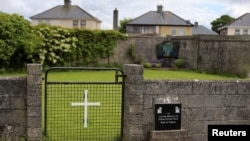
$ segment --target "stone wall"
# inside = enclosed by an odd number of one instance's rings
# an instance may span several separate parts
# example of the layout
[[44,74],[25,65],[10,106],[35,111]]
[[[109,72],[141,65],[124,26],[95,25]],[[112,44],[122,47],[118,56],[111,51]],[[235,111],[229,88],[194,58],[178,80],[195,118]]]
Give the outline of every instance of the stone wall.
[[[182,104],[182,119],[181,126],[183,130],[187,131],[189,141],[207,141],[207,126],[210,124],[250,124],[250,81],[245,81],[241,80],[237,81],[190,81],[148,80],[143,79],[143,65],[132,65],[128,64],[123,66],[124,72],[127,76],[125,79],[124,101],[123,141],[147,141],[149,138],[150,132],[154,130],[154,102],[158,99],[168,99],[173,102],[178,102]],[[35,64],[28,64],[28,76],[20,77],[0,77],[0,140],[8,140],[12,141],[19,140],[40,141],[42,138],[42,110],[41,99],[42,72],[41,65]]]
[[34,64],[30,64],[27,66],[28,72],[27,76],[19,77],[0,77],[0,140],[15,141],[25,140],[34,141],[40,141],[42,138],[42,121],[41,114],[42,116],[41,107],[41,96],[42,90],[41,86],[42,82],[42,72],[41,65]]
[[124,120],[123,141],[148,141],[150,132],[154,130],[154,113],[153,109],[155,99],[168,99],[173,102],[178,102],[182,104],[182,119],[181,128],[187,130],[189,141],[207,141],[207,129],[209,124],[250,124],[250,81],[190,81],[148,80],[143,80],[143,66],[139,65],[130,65],[128,64],[123,66],[124,72],[127,76],[125,79]]
[[130,37],[128,40],[118,42],[113,56],[109,57],[105,62],[124,64],[135,63],[128,54],[128,50],[132,44],[135,48],[135,52],[137,60],[142,60],[142,63],[149,62],[153,60],[157,60],[156,53],[156,45],[168,39],[176,41],[180,41],[180,45],[179,58],[186,60],[189,66],[194,69],[203,70],[214,72],[221,72],[240,73],[246,71],[250,72],[250,56],[248,55],[250,52],[250,36],[235,36],[201,35],[195,36],[171,37],[140,36]]

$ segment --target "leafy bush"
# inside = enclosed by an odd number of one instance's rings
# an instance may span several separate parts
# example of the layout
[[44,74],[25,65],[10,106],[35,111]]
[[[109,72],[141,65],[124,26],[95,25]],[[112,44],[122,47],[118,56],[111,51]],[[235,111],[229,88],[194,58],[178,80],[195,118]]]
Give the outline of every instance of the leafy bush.
[[37,58],[34,57],[33,60],[36,62],[42,63],[42,64],[51,66],[56,65],[66,65],[68,60],[72,60],[74,57],[74,53],[76,46],[77,38],[73,36],[69,29],[59,27],[55,26],[51,26],[44,24],[42,24],[35,27],[34,26],[37,35],[38,34],[42,39],[43,37],[43,46],[42,46],[34,53]]
[[128,37],[118,31],[110,30],[98,30],[74,29],[62,28],[62,27],[46,25],[47,24],[41,24],[37,26],[31,26],[29,22],[22,17],[16,14],[11,15],[4,13],[0,13],[0,68],[20,68],[24,67],[28,63],[40,63],[46,66],[76,66],[92,64],[98,64],[99,58],[107,58],[114,54],[114,48],[118,40],[123,40]]
[[12,14],[12,15],[0,12],[0,67],[11,68],[20,68],[24,67],[26,63],[32,62],[32,54],[36,49],[42,45],[42,42],[39,37],[32,31],[34,31],[31,26],[30,23],[21,16],[17,14]]
[[173,65],[175,68],[184,68],[186,64],[186,62],[182,59],[179,59],[175,60],[175,61]]
[[158,64],[155,64],[156,69],[157,68],[161,68],[161,64],[160,63],[156,63]]
[[238,72],[237,75],[239,78],[247,78],[248,76],[248,71],[246,70],[242,70]]
[[148,63],[144,63],[144,68],[151,68],[152,67],[151,63],[147,62]]
[[72,31],[73,35],[73,36],[77,37],[78,41],[76,43],[77,47],[75,51],[75,60],[77,65],[85,65],[94,63],[98,63],[98,59],[101,58],[106,58],[114,54],[114,48],[118,40],[123,40],[127,38],[127,37],[119,32],[111,30],[107,30],[103,31],[104,30],[98,30],[94,31],[83,29],[75,29]]

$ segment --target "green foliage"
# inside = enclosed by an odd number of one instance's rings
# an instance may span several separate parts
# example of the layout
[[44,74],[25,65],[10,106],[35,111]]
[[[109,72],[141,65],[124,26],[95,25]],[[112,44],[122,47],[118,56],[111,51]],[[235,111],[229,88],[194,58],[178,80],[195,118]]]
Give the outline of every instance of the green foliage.
[[122,20],[120,20],[119,32],[124,33],[126,33],[126,24],[134,19],[129,18],[125,18]]
[[127,52],[130,58],[134,61],[136,58],[136,54],[135,50],[136,48],[134,44],[131,44],[129,47]]
[[176,59],[178,60],[175,60],[174,64],[173,64],[175,68],[184,68],[186,64],[185,60],[181,59]]
[[107,58],[114,54],[114,48],[118,40],[122,40],[127,38],[126,36],[119,32],[111,30],[96,30],[74,29],[64,28],[56,26],[52,26],[45,24],[40,24],[37,26],[31,26],[29,22],[22,17],[16,14],[11,15],[4,13],[0,13],[0,68],[22,68],[28,63],[41,63],[45,66],[76,66],[94,64],[98,64],[99,58]]
[[248,71],[244,69],[237,72],[237,77],[242,78],[248,78]]
[[31,62],[32,57],[31,54],[37,47],[41,46],[42,43],[37,35],[33,33],[32,27],[31,27],[29,22],[19,15],[18,14],[14,14],[10,15],[5,13],[0,12],[0,67],[13,68],[22,68],[26,63]]
[[151,63],[147,62],[145,63],[144,64],[144,68],[151,68],[152,67]]
[[160,63],[156,63],[155,66],[157,68],[161,68],[161,64]]
[[136,53],[136,46],[133,44],[132,43],[129,47],[127,52],[129,56],[133,62],[133,63],[137,64],[141,64],[143,60],[141,57],[142,56],[137,56]]
[[83,29],[74,29],[72,34],[79,39],[76,43],[77,47],[75,53],[76,58],[75,59],[75,64],[78,65],[83,65],[94,64],[98,63],[98,59],[101,58],[106,58],[114,54],[114,48],[118,40],[122,40],[126,39],[126,36],[116,31],[110,30],[95,30],[95,31]]
[[222,15],[222,16],[211,22],[212,28],[212,30],[218,33],[219,33],[218,28],[219,28],[235,20],[234,19],[234,18],[228,15]]
[[44,24],[42,24],[35,27],[34,26],[37,35],[38,34],[43,40],[43,45],[35,52],[34,53],[34,61],[37,62],[41,63],[45,65],[53,66],[58,65],[67,65],[67,62],[73,59],[74,57],[74,53],[76,46],[77,38],[73,36],[69,29],[64,28],[55,26],[51,26]]

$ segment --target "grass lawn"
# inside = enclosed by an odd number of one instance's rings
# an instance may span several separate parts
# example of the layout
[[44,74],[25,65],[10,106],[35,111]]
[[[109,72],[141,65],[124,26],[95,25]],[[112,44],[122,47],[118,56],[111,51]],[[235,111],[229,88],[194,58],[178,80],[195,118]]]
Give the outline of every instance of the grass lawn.
[[[144,79],[146,80],[150,79],[161,80],[192,80],[196,79],[201,80],[237,80],[242,78],[228,76],[217,75],[204,73],[199,73],[191,71],[184,71],[162,70],[158,70],[144,69]],[[68,73],[62,72],[53,73],[53,75],[49,78],[53,79],[56,78],[60,80],[64,80],[68,81],[72,80],[73,81],[80,81],[82,80],[95,81],[96,78],[99,78],[98,81],[112,81],[115,79],[114,76],[109,76],[112,75],[112,72],[107,71],[104,73],[100,71],[88,72],[84,71],[86,72],[75,72],[74,74],[70,74],[70,78]],[[3,73],[5,74],[0,74],[0,78],[2,76],[24,76],[27,74],[23,73]]]
[[191,71],[179,70],[181,71],[167,70],[154,70],[146,69],[144,72],[144,79],[148,79],[165,80],[195,80],[193,79],[200,80],[236,80],[241,79],[241,78],[229,76],[217,75],[213,74],[201,73]]

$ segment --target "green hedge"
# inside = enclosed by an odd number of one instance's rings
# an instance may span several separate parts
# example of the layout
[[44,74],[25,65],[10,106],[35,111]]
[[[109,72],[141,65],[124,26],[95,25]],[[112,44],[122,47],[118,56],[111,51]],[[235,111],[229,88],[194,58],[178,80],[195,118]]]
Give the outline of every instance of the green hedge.
[[119,32],[111,30],[97,30],[75,29],[64,28],[56,26],[52,26],[44,24],[41,24],[37,26],[31,26],[30,23],[21,16],[16,14],[12,14],[12,15],[0,12],[0,68],[15,68],[19,69],[24,67],[28,63],[41,63],[45,66],[76,66],[93,64],[93,63],[97,64],[100,57],[101,58],[106,58],[113,54],[115,45],[118,40],[122,40],[127,39],[125,35]]

